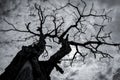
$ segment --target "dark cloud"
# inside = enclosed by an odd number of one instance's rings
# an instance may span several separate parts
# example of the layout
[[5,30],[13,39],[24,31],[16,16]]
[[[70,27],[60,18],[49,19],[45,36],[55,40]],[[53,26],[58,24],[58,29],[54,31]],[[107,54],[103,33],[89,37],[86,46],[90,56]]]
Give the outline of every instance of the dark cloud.
[[2,15],[7,16],[8,16],[10,12],[16,9],[17,9],[21,2],[21,0],[19,0],[19,2],[16,0],[0,0],[0,16],[4,16]]
[[116,6],[120,6],[120,0],[98,0],[101,4],[105,4],[109,7]]
[[44,2],[49,1],[47,0],[40,0]]
[[8,0],[0,0],[0,15],[2,15],[5,10],[5,8],[7,5]]

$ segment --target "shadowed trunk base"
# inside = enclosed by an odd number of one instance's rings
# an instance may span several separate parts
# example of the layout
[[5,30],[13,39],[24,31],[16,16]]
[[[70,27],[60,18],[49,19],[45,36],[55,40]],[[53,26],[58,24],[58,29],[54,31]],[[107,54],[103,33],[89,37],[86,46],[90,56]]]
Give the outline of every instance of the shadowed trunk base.
[[[23,47],[21,51],[19,52],[18,53],[13,60],[10,65],[6,68],[4,73],[0,76],[0,80],[51,80],[50,78],[50,74],[51,72],[54,68],[55,67],[57,71],[58,71],[63,74],[64,71],[56,64],[60,62],[59,60],[61,59],[71,51],[71,48],[69,44],[65,41],[63,41],[62,46],[54,55],[52,55],[48,61],[38,61],[38,57],[36,57],[36,53],[37,55],[36,49],[35,49],[31,47]],[[44,51],[43,49],[40,51]]]

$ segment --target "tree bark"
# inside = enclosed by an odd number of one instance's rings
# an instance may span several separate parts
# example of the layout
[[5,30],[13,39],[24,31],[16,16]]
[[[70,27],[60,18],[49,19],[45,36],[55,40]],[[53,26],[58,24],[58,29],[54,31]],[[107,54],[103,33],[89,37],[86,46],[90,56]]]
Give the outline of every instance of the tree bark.
[[[24,46],[23,45],[22,50],[19,51],[12,61],[5,70],[5,72],[3,72],[0,76],[0,80],[15,80],[18,74],[26,62],[27,61],[33,61],[30,59],[34,59],[34,57],[39,57],[44,51],[46,42],[44,42],[46,41],[41,39],[39,43],[38,41],[38,44],[36,44],[33,46],[29,45],[31,46]],[[36,68],[38,68],[37,66]]]
[[[6,68],[4,73],[0,76],[0,80],[50,80],[50,74],[54,67],[56,67],[56,68],[59,72],[63,73],[63,71],[57,64],[61,58],[62,58],[66,55],[71,51],[71,48],[69,44],[65,41],[63,41],[62,44],[62,46],[59,51],[58,51],[53,55],[52,55],[48,61],[38,61],[38,53],[41,54],[42,54],[45,48],[45,43],[43,43],[43,42],[39,44],[39,45],[35,45],[34,47],[28,46],[30,47],[23,47],[21,51],[19,52],[18,53],[13,60],[10,65]],[[40,44],[41,44],[41,48],[40,48]],[[41,49],[37,49],[38,47]],[[28,66],[25,65],[30,65]]]

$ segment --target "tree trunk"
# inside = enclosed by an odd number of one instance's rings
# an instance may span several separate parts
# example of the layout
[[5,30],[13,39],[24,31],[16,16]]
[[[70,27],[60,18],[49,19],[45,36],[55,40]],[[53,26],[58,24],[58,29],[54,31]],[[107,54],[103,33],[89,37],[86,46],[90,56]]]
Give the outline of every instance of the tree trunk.
[[21,69],[18,74],[15,80],[33,80],[32,67],[30,62],[28,60]]
[[[38,51],[36,51],[36,49],[31,47],[23,47],[22,49],[16,56],[11,63],[6,69],[4,73],[0,76],[0,80],[50,80],[50,74],[54,67],[56,67],[56,69],[62,73],[63,73],[63,71],[57,64],[61,58],[62,58],[66,55],[71,51],[71,47],[70,46],[67,42],[64,42],[63,41],[62,46],[59,51],[58,51],[52,56],[51,57],[48,61],[38,61],[38,57],[36,55]],[[46,45],[42,45],[42,49],[40,51],[39,49],[39,53],[43,53],[44,49],[44,46]]]

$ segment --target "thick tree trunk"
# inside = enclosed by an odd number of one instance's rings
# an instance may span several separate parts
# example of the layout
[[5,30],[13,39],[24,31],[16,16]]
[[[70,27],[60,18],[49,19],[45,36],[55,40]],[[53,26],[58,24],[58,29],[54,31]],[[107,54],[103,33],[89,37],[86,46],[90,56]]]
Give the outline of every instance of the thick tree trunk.
[[[15,79],[19,72],[22,67],[28,59],[28,56],[30,56],[28,53],[27,55],[23,53],[25,53],[25,50],[23,49],[19,52],[18,53],[14,58],[7,68],[6,68],[4,73],[0,76],[0,80],[15,80]],[[23,56],[23,54],[24,54],[24,55]]]
[[[24,65],[26,62],[27,61],[33,61],[30,59],[33,59],[33,57],[38,57],[43,53],[45,48],[45,43],[46,45],[45,41],[42,41],[40,42],[32,47],[33,46],[29,46],[27,47],[23,46],[21,51],[19,51],[12,61],[7,68],[6,68],[4,73],[0,75],[0,80],[15,80],[18,75],[18,73],[19,73],[21,69]],[[28,71],[26,68],[25,71],[27,70]]]
[[41,54],[43,53],[45,44],[42,44],[41,47],[42,47],[39,51],[39,49],[37,50],[35,49],[39,47],[40,49],[40,45],[35,48],[36,47],[32,48],[34,47],[23,47],[22,49],[16,56],[11,63],[6,69],[4,73],[0,76],[0,80],[50,80],[50,74],[54,67],[56,67],[56,69],[62,73],[63,73],[63,71],[57,64],[61,58],[62,58],[66,55],[71,51],[71,47],[70,46],[67,42],[63,42],[62,45],[62,46],[59,51],[58,51],[52,56],[51,57],[48,61],[38,61],[38,57],[36,56],[38,53],[38,51],[40,55]]
[[52,55],[48,61],[43,62],[39,62],[40,66],[45,65],[43,67],[45,68],[42,70],[47,70],[45,71],[48,76],[49,76],[54,67],[58,70],[56,71],[60,71],[58,72],[63,73],[63,71],[57,64],[61,61],[59,60],[63,58],[63,57],[71,52],[71,48],[69,44],[64,40],[64,42],[62,42],[62,46],[59,51],[58,51],[53,55]]
[[15,80],[33,80],[33,76],[32,71],[33,73],[31,64],[28,60],[21,69],[18,74]]

